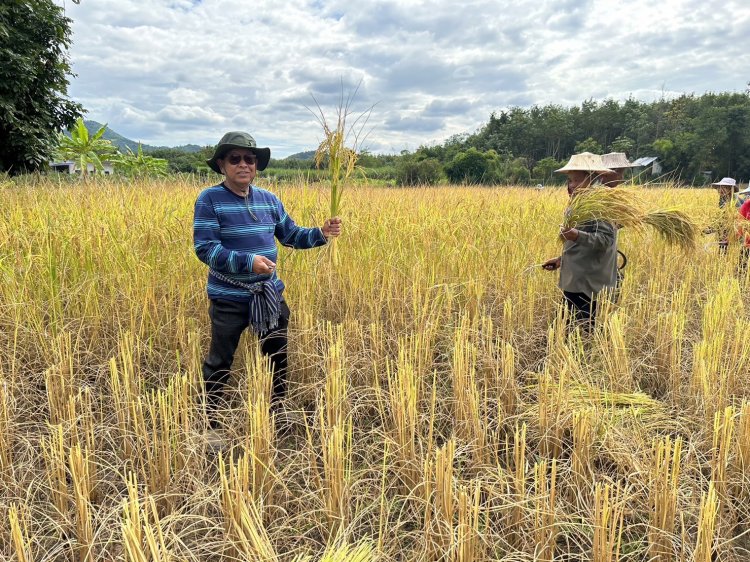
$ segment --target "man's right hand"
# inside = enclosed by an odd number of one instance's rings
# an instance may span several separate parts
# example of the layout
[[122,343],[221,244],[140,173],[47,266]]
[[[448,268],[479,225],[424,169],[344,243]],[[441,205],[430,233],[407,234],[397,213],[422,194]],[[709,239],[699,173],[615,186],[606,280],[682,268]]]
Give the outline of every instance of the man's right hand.
[[546,261],[542,264],[542,268],[549,271],[554,271],[560,268],[561,264],[561,257],[556,257]]
[[263,275],[269,275],[273,273],[275,269],[275,263],[270,260],[264,256],[258,254],[254,257],[252,269],[252,273]]

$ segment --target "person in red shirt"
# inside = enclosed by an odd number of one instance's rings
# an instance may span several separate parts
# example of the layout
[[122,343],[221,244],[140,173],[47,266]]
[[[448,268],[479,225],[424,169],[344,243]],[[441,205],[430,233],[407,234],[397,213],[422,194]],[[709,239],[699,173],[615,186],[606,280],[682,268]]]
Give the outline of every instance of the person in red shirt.
[[750,221],[750,197],[740,206],[739,213],[741,218],[738,232],[742,246],[740,256],[739,271],[743,276],[746,272],[750,256],[750,223],[745,221]]

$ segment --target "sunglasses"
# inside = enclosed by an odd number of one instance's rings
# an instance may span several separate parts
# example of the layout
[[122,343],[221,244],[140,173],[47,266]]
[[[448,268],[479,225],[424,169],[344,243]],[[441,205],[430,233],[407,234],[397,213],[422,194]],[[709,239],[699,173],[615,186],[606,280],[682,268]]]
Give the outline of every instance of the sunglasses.
[[252,154],[242,154],[244,155],[236,154],[232,154],[226,159],[229,164],[234,165],[238,165],[243,159],[246,164],[251,166],[257,164],[257,159],[256,155]]

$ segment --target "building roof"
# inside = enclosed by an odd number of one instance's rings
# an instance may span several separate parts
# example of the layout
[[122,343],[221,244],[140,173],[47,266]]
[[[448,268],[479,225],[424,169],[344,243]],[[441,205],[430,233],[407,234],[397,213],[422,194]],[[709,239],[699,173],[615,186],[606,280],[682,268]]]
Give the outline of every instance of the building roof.
[[650,156],[648,157],[642,157],[635,160],[632,164],[632,165],[637,167],[646,166],[650,165],[658,159],[659,158],[654,156]]

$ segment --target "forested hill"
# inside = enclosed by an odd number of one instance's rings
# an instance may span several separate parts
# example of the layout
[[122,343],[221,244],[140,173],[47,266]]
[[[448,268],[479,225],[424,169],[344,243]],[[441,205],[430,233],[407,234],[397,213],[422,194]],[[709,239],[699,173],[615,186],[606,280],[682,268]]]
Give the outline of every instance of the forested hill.
[[[107,127],[103,135],[104,139],[108,140],[121,151],[125,152],[128,148],[134,152],[138,151],[138,142],[127,138]],[[193,144],[184,145],[171,148],[177,151],[191,153],[200,151],[201,147]],[[85,125],[90,134],[93,134],[104,125],[94,120],[84,120]],[[155,150],[168,149],[170,147],[158,147],[145,144],[142,144],[142,149],[146,152],[151,152]]]
[[532,169],[545,158],[563,161],[575,152],[586,150],[599,153],[614,151],[626,152],[631,159],[642,156],[659,156],[666,169],[686,180],[699,176],[704,171],[711,171],[714,177],[729,176],[746,179],[750,176],[750,95],[741,93],[710,93],[699,96],[686,95],[670,100],[664,99],[648,103],[632,99],[622,102],[607,100],[602,102],[586,101],[578,106],[568,107],[557,105],[536,106],[529,108],[513,108],[491,114],[488,122],[475,133],[455,136],[438,146],[420,147],[414,156],[437,159],[448,164],[459,154],[473,148],[482,153],[493,151],[503,160],[523,159],[526,167]]

